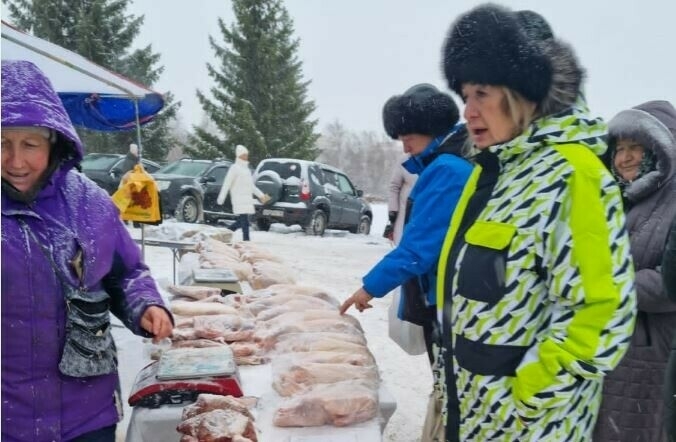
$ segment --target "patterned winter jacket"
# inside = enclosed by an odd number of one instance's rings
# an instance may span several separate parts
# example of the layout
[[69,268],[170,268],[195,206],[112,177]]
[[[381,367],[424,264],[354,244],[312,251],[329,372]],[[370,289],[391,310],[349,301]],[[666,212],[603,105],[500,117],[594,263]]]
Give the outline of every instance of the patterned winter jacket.
[[[149,305],[164,305],[146,265],[141,261],[140,250],[120,220],[118,211],[105,191],[73,169],[74,164],[82,159],[83,147],[60,101],[43,75],[29,62],[2,61],[2,126],[43,126],[58,131],[58,139],[51,152],[64,160],[54,164],[55,169],[33,201],[23,202],[12,197],[11,186],[3,182],[1,227],[2,269],[1,329],[2,353],[2,441],[65,441],[94,430],[115,424],[121,417],[120,399],[115,391],[119,383],[117,373],[88,377],[63,376],[58,367],[64,345],[66,310],[64,286],[81,287],[86,294],[102,289],[105,283],[109,293],[115,294],[110,303],[111,309],[135,334],[146,335],[140,328],[140,318]],[[79,251],[83,252],[81,265],[73,264]],[[75,266],[82,270],[82,276],[76,274]]]
[[[437,293],[445,343],[447,391],[447,439],[467,441],[589,441],[599,405],[603,375],[614,368],[624,353],[633,329],[636,306],[634,275],[619,188],[595,154],[604,149],[605,124],[586,116],[586,107],[580,99],[574,107],[534,122],[523,134],[504,144],[490,147],[470,178],[450,225],[440,257]],[[491,163],[496,172],[492,181],[481,177]]]

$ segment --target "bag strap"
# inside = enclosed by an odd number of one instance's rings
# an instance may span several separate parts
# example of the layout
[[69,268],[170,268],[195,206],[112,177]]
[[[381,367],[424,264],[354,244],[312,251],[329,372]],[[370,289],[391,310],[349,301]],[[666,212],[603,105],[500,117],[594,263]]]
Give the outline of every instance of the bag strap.
[[70,286],[74,286],[67,279],[54,260],[50,250],[45,247],[26,223],[23,219],[17,219],[22,229],[27,236],[31,237],[38,246],[44,255],[48,260],[54,271],[57,277],[63,286],[64,288]]

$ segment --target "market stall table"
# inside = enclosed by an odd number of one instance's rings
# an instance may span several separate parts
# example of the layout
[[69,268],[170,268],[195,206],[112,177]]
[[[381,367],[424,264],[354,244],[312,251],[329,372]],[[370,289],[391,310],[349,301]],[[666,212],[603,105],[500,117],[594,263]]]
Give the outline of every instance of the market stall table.
[[[377,442],[381,440],[382,431],[396,409],[396,402],[390,393],[382,383],[379,390],[380,416],[366,422],[345,427],[328,426],[296,428],[280,428],[272,425],[272,417],[280,399],[272,387],[272,376],[270,364],[255,366],[239,366],[239,373],[243,391],[245,396],[254,396],[259,398],[258,406],[253,412],[255,416],[259,442]],[[166,405],[156,408],[134,407],[127,431],[126,442],[152,442],[161,441],[165,442],[179,441],[181,435],[175,430],[181,419],[183,407],[189,404]]]
[[173,284],[176,285],[176,264],[184,253],[191,252],[195,252],[196,250],[197,243],[192,241],[180,240],[173,240],[155,239],[143,238],[145,239],[136,238],[135,240],[138,244],[142,244],[146,246],[164,247],[170,249],[172,253],[172,270]]

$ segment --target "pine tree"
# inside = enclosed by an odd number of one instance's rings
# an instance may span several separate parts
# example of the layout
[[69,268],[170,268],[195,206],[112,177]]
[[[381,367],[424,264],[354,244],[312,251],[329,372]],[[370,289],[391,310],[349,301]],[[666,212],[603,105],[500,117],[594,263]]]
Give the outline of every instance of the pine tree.
[[[143,16],[137,17],[125,13],[130,0],[4,0],[15,24],[27,32],[73,51],[104,67],[124,75],[142,84],[152,86],[159,78],[163,70],[159,64],[160,54],[153,53],[151,45],[130,53],[130,48],[143,23]],[[164,160],[169,150],[176,142],[170,130],[170,123],[175,118],[178,104],[173,102],[173,94],[167,93],[165,97],[165,107],[153,121],[142,126],[141,133],[143,156],[158,161]],[[138,142],[136,129],[122,132],[99,132],[76,128],[88,152],[103,152],[126,153],[130,143]]]
[[317,121],[308,119],[315,108],[314,102],[307,99],[308,82],[302,79],[302,65],[296,55],[300,41],[293,38],[293,23],[280,0],[232,0],[236,23],[229,27],[219,18],[219,26],[225,44],[221,45],[210,35],[210,43],[221,66],[207,64],[208,72],[216,85],[210,89],[211,99],[198,90],[198,98],[207,116],[218,129],[215,133],[195,126],[195,134],[186,150],[193,155],[210,158],[221,156],[233,159],[235,146],[239,143],[248,147],[252,165],[267,157],[291,157],[301,159],[314,159],[318,152],[315,145],[319,135],[314,132]]

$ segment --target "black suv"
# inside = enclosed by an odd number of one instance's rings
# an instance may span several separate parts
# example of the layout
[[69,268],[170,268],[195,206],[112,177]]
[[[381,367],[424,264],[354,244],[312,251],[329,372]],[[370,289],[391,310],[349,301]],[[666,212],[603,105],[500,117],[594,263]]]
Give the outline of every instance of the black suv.
[[234,219],[229,194],[223,206],[217,206],[216,200],[226,174],[232,163],[226,160],[209,160],[181,159],[166,165],[153,174],[159,189],[163,214],[176,217],[178,221],[194,223],[202,219],[206,222],[210,223],[222,218]]
[[[81,164],[84,174],[105,190],[111,195],[118,189],[120,181],[123,176],[121,167],[126,155],[119,154],[97,153],[91,153],[84,156]],[[143,166],[148,173],[152,173],[160,169],[160,165],[152,161],[145,159],[141,159]]]
[[255,184],[262,191],[268,194],[271,198],[265,205],[255,204],[255,219],[258,229],[268,231],[272,222],[279,222],[287,225],[300,224],[308,234],[323,235],[326,228],[337,229],[346,229],[353,233],[369,234],[373,216],[371,206],[361,198],[363,193],[355,188],[345,173],[338,169],[318,162],[293,159],[274,158],[261,161],[255,171]]

